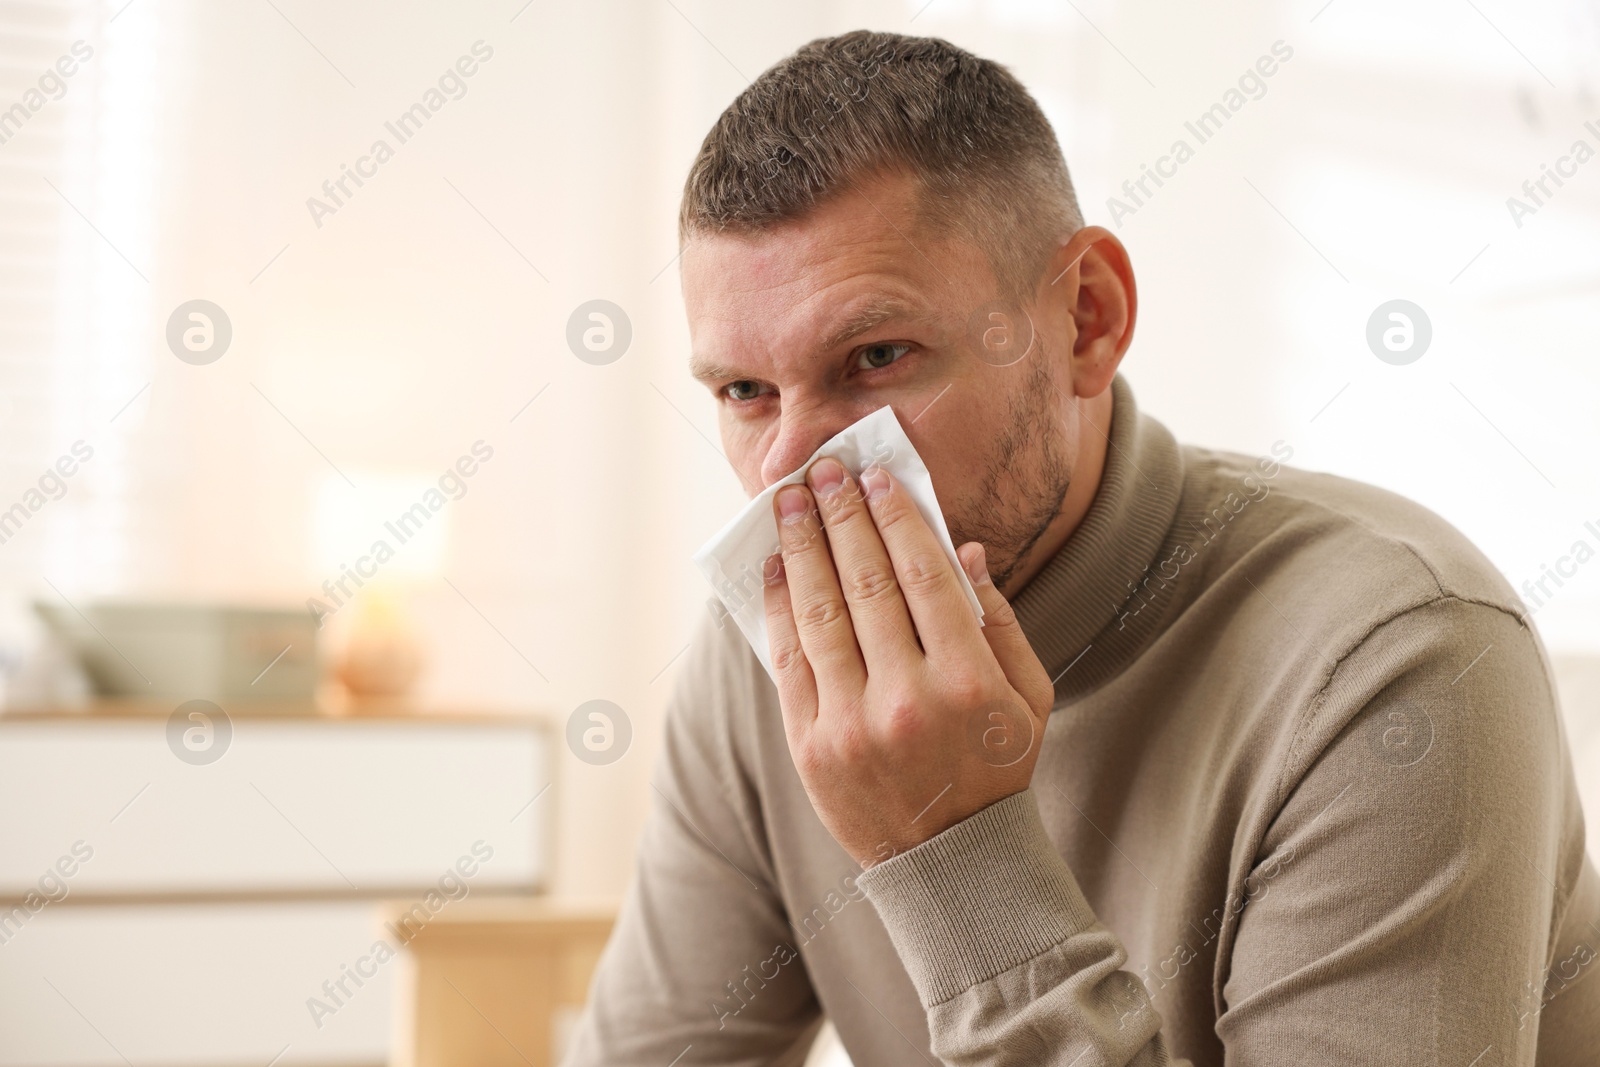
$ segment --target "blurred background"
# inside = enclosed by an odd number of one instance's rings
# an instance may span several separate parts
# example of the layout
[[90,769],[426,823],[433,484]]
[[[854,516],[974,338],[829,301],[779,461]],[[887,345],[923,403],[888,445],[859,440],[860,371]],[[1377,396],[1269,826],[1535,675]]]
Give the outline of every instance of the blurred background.
[[[1130,250],[1141,290],[1140,327],[1124,368],[1141,404],[1185,441],[1258,455],[1289,444],[1295,465],[1365,479],[1422,501],[1469,534],[1524,595],[1558,667],[1587,810],[1600,810],[1600,12],[1594,0],[1159,4],[1110,0],[881,0],[750,5],[723,0],[412,2],[273,0],[0,2],[0,937],[0,1065],[438,1063],[545,1062],[557,1052],[631,863],[668,691],[709,595],[689,556],[741,506],[707,393],[688,379],[674,217],[684,174],[707,128],[752,77],[808,39],[861,27],[942,36],[1011,67],[1055,123],[1088,221],[1113,228]],[[493,943],[523,945],[546,969],[496,972]],[[497,1016],[495,989],[551,1008],[535,1020]]]

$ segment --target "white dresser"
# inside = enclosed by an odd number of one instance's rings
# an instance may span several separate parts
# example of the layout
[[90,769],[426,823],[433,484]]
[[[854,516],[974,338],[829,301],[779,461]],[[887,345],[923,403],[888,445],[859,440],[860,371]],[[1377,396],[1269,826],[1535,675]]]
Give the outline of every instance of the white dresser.
[[333,719],[313,714],[231,714],[225,753],[210,762],[194,762],[191,746],[216,745],[221,724],[184,720],[169,730],[168,709],[99,709],[92,712],[0,717],[0,1067],[167,1065],[377,1065],[388,1060],[395,962],[379,945],[398,951],[404,934],[382,926],[379,901],[415,907],[415,923],[446,913],[470,896],[537,893],[546,883],[553,801],[550,737],[537,719],[505,716],[397,715]]

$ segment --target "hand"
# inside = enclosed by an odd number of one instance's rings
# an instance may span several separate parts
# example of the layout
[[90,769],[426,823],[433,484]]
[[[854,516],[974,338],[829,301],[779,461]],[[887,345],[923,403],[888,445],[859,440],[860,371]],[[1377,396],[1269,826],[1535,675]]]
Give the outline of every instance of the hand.
[[791,754],[812,803],[828,830],[857,861],[868,867],[916,845],[1029,784],[1053,701],[1053,686],[1006,601],[988,576],[983,545],[972,541],[957,550],[985,610],[980,627],[949,560],[908,493],[884,469],[869,468],[857,483],[835,459],[823,458],[810,467],[806,486],[785,487],[774,497],[782,551],[768,560],[764,598],[771,655]]

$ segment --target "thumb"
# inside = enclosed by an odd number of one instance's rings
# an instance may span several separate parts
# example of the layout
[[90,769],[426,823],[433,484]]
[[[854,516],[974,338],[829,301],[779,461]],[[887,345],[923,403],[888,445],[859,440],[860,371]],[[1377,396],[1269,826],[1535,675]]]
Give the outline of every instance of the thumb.
[[1023,697],[1036,714],[1047,715],[1054,700],[1054,688],[1045,669],[1027,639],[1009,602],[994,584],[988,572],[985,547],[979,542],[968,542],[956,550],[984,610],[982,633],[1011,686]]

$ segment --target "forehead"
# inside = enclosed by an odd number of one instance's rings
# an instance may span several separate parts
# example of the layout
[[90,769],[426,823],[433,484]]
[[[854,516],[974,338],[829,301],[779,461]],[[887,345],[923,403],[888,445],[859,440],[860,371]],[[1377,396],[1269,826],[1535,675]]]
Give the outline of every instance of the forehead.
[[683,290],[696,362],[726,363],[736,355],[745,366],[752,359],[823,348],[836,333],[874,318],[917,317],[951,303],[955,282],[972,270],[976,250],[918,225],[914,200],[908,189],[880,188],[842,194],[802,218],[753,233],[700,234],[689,239],[682,256]]

